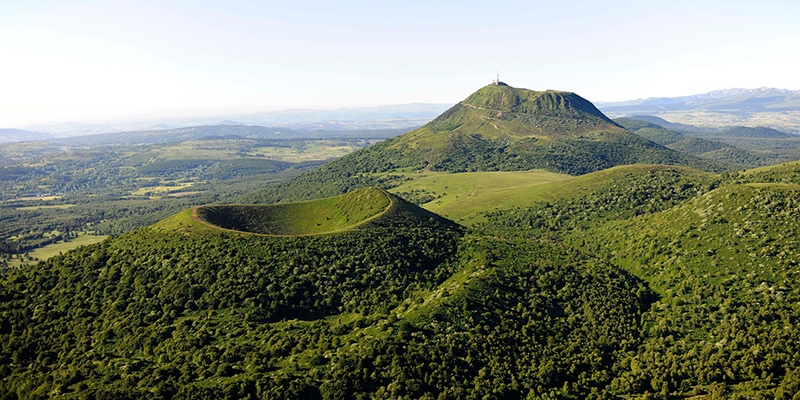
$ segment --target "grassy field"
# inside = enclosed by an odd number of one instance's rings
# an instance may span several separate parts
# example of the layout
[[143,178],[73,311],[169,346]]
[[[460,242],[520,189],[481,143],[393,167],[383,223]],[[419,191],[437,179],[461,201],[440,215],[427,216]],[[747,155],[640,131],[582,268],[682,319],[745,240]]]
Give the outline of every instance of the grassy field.
[[154,197],[157,198],[161,195],[166,194],[170,192],[176,192],[181,191],[186,188],[193,186],[196,182],[184,182],[178,183],[166,181],[162,181],[161,184],[170,183],[173,185],[169,186],[156,186],[139,188],[136,190],[131,192],[131,196],[143,196],[148,193],[150,193],[150,198]]
[[540,188],[545,184],[567,180],[572,176],[537,170],[532,171],[447,173],[443,172],[409,173],[403,174],[415,179],[389,191],[395,193],[401,192],[422,191],[437,198],[423,205],[423,208],[462,223],[467,223],[477,212],[520,205],[547,198],[547,193]]
[[28,206],[18,207],[14,208],[17,210],[31,210],[29,211],[44,209],[64,209],[74,207],[77,205],[75,204],[63,204],[59,205],[55,205],[37,206]]
[[326,160],[339,157],[380,140],[362,140],[348,144],[340,140],[311,139],[293,142],[291,146],[287,145],[269,145],[255,139],[221,139],[219,140],[208,140],[180,142],[172,145],[163,145],[154,149],[152,157],[161,160],[196,159],[210,159],[217,160],[240,159],[245,154],[249,157],[263,157],[276,160],[294,162]]
[[424,209],[437,213],[462,224],[469,225],[483,220],[478,216],[481,212],[525,206],[540,201],[551,201],[561,198],[575,197],[604,185],[612,184],[617,177],[632,172],[664,168],[671,168],[681,170],[687,173],[711,176],[709,174],[683,167],[648,165],[620,166],[597,172],[576,177],[539,170],[507,172],[481,172],[459,173],[432,172],[418,173],[401,173],[406,176],[415,179],[390,190],[391,193],[412,192],[433,195],[435,199],[422,205]]
[[751,169],[746,170],[739,173],[746,175],[751,175],[771,171],[775,171],[779,172],[784,170],[791,169],[799,165],[800,165],[800,161],[796,161],[792,162],[784,163],[783,164]]
[[[56,243],[39,248],[29,253],[30,256],[41,261],[47,260],[52,257],[76,248],[80,246],[88,245],[100,242],[109,237],[105,235],[85,235],[85,234],[66,242],[62,242]],[[18,267],[22,264],[22,260],[16,258],[9,261],[9,267]],[[38,262],[36,261],[24,261],[28,264]]]

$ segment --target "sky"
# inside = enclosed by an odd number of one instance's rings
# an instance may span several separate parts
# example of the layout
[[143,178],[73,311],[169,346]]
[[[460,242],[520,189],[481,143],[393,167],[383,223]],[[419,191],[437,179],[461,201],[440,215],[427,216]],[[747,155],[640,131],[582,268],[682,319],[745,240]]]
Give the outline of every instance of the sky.
[[456,103],[492,80],[499,68],[501,80],[511,85],[536,90],[554,89],[572,91],[594,102],[691,95],[720,89],[770,87],[800,90],[800,1],[681,1],[415,1],[169,1],[28,1],[0,1],[0,128],[17,128],[41,123],[109,121],[123,119],[236,114],[294,108],[325,109],[411,103]]

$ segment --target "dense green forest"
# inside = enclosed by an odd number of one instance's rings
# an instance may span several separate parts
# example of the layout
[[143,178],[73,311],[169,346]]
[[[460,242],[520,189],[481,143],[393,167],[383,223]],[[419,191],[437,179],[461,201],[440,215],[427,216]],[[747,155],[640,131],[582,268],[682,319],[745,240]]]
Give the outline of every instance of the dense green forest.
[[[423,128],[391,139],[260,139],[232,137],[130,146],[59,149],[47,144],[21,143],[2,148],[0,220],[5,254],[20,253],[49,241],[75,241],[77,233],[107,233],[110,238],[35,263],[29,255],[21,266],[0,262],[0,399],[656,399],[800,399],[800,162],[749,169],[789,158],[792,150],[774,153],[709,137],[691,136],[633,119],[610,120],[579,96],[564,92],[536,92],[499,85],[482,89]],[[737,128],[728,137],[736,141],[794,141],[770,131]],[[424,209],[441,200],[441,216]]]
[[[720,163],[750,167],[755,167],[775,164],[781,162],[776,156],[753,154],[722,141],[697,137],[667,129],[655,124],[639,120],[619,118],[614,121],[629,130],[646,139],[680,152],[697,156]],[[756,132],[760,130],[752,129]]]
[[570,199],[528,207],[487,213],[488,221],[481,228],[499,235],[521,235],[527,237],[546,237],[576,248],[581,248],[644,279],[660,298],[642,319],[643,346],[625,362],[625,372],[615,379],[612,388],[625,392],[651,392],[670,397],[700,385],[717,398],[792,398],[800,389],[797,373],[800,369],[800,335],[795,327],[800,311],[797,306],[800,295],[798,239],[798,192],[800,180],[800,165],[796,163],[746,174],[726,174],[714,181],[696,181],[674,171],[664,170],[623,177],[622,182],[575,199]]
[[800,340],[796,328],[800,290],[797,268],[800,165],[794,164],[743,173],[713,175],[678,167],[623,168],[610,180],[586,193],[528,207],[486,212],[486,221],[473,229],[463,228],[397,198],[395,210],[354,231],[301,237],[260,236],[216,230],[193,220],[189,210],[151,226],[42,262],[34,269],[4,270],[0,329],[3,389],[20,398],[402,398],[672,398],[701,395],[711,398],[793,398],[800,390]]
[[378,398],[390,396],[415,398],[506,397],[575,397],[603,389],[613,378],[606,370],[638,343],[638,318],[653,297],[640,280],[580,253],[554,244],[506,241],[465,234],[462,228],[402,202],[396,210],[367,228],[340,234],[296,238],[266,237],[214,231],[196,226],[190,218],[174,219],[48,260],[35,269],[4,271],[2,342],[2,390],[24,398],[218,398]]

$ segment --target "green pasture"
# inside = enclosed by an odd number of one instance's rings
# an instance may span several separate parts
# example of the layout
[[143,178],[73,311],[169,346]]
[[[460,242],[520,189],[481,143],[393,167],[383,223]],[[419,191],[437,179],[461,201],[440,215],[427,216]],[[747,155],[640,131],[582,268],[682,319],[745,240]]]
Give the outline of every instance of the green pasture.
[[531,171],[446,173],[448,172],[407,173],[403,175],[416,177],[411,181],[390,190],[394,193],[402,192],[423,191],[437,198],[423,205],[425,209],[458,221],[462,221],[480,211],[526,204],[546,198],[546,193],[541,190],[543,184],[569,180],[572,176],[540,170]]
[[31,211],[43,209],[64,209],[71,208],[76,206],[76,204],[61,204],[59,205],[51,205],[33,206],[29,206],[17,207],[14,209],[22,211]]
[[[181,182],[179,183],[175,183],[170,186],[160,186],[143,187],[131,192],[131,196],[143,196],[149,192],[152,196],[156,196],[164,194],[171,192],[176,192],[192,186],[196,183],[194,182]],[[163,184],[171,182],[160,182]]]
[[630,165],[616,167],[576,177],[540,170],[504,172],[476,172],[458,173],[436,172],[413,173],[407,172],[390,174],[404,176],[414,179],[390,190],[393,193],[413,192],[431,195],[435,199],[422,205],[426,209],[464,224],[478,222],[477,215],[482,212],[515,207],[524,207],[540,201],[552,201],[562,198],[572,198],[610,184],[630,173],[643,172],[664,168],[675,169],[687,174],[709,177],[714,175],[688,168],[671,166],[649,165]]
[[[43,261],[81,246],[94,244],[102,241],[108,237],[107,235],[95,235],[81,234],[79,237],[71,239],[67,242],[61,242],[48,245],[34,250],[29,253],[29,256],[39,260],[39,261]],[[23,263],[20,259],[17,258],[9,260],[8,267],[18,267]],[[31,263],[31,261],[24,261],[27,263]]]

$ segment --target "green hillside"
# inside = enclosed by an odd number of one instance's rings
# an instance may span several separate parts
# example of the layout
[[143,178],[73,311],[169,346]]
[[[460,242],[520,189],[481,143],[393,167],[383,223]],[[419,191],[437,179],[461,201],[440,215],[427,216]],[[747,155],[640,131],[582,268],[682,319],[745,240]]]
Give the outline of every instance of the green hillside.
[[[49,259],[30,270],[3,270],[0,322],[0,391],[16,398],[213,398],[326,399],[383,397],[433,398],[496,397],[583,397],[608,385],[613,377],[606,372],[638,339],[638,320],[650,301],[650,292],[634,277],[580,253],[552,244],[489,238],[465,233],[461,228],[398,198],[390,209],[359,229],[332,234],[295,237],[268,236],[226,231],[196,222],[188,211],[157,224]],[[359,193],[387,196],[374,188]]]
[[715,160],[747,157],[732,146],[685,136],[644,121],[620,120],[621,128],[576,94],[490,85],[476,92],[425,127],[363,149],[292,179],[245,197],[264,204],[219,204],[191,207],[153,225],[68,251],[31,266],[0,268],[0,399],[443,399],[797,399],[800,392],[800,161],[749,170],[720,171],[712,162],[671,150],[654,141]]
[[[800,311],[799,235],[800,162],[718,176],[685,167],[654,165],[621,166],[576,177],[528,174],[538,198],[511,197],[509,203],[486,207],[471,231],[375,187],[352,191],[346,195],[312,202],[240,208],[223,206],[203,218],[243,230],[248,223],[267,226],[285,216],[281,229],[312,229],[285,236],[230,231],[195,220],[189,209],[157,224],[58,256],[27,269],[4,269],[0,277],[0,390],[13,398],[316,399],[377,398],[541,398],[564,399],[792,398],[800,392],[800,337],[795,328]],[[505,177],[499,173],[448,174],[463,179],[509,180],[486,190],[526,182],[523,172]],[[354,229],[315,228],[332,211],[343,228],[351,228],[346,217],[363,222]],[[428,181],[405,181],[437,190],[446,173],[431,174]]]
[[742,137],[753,138],[791,138],[796,136],[794,135],[788,134],[773,128],[759,126],[759,127],[736,126],[717,133],[720,136]]
[[603,115],[588,101],[573,93],[552,91],[539,92],[502,85],[489,85],[482,88],[423,127],[350,154],[297,178],[275,185],[243,198],[243,203],[273,203],[335,196],[356,188],[371,186],[390,188],[398,183],[388,172],[434,171],[443,172],[520,171],[539,169],[561,174],[580,175],[621,165],[636,164],[657,164],[682,165],[710,171],[721,171],[725,169],[710,161],[671,150],[624,129]]
[[646,139],[680,152],[700,157],[717,163],[750,167],[764,166],[778,162],[777,158],[756,155],[724,142],[711,139],[696,137],[665,128],[650,122],[625,118],[618,118],[614,121],[630,131]]
[[675,398],[699,392],[709,394],[708,398],[791,398],[800,392],[800,338],[794,326],[800,313],[800,273],[797,267],[800,222],[800,164],[792,163],[745,172],[704,179],[667,170],[617,174],[613,184],[601,185],[578,196],[532,206],[489,212],[482,228],[496,235],[537,238],[546,237],[596,255],[643,279],[660,298],[642,318],[642,345],[624,362],[625,368],[608,389],[622,393],[653,393],[665,398]]

